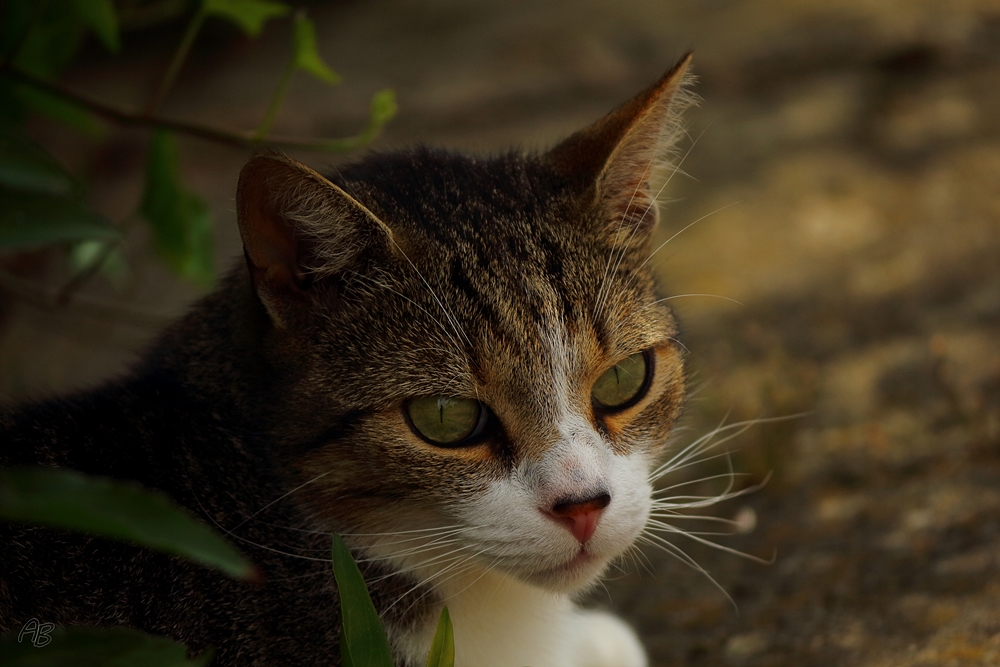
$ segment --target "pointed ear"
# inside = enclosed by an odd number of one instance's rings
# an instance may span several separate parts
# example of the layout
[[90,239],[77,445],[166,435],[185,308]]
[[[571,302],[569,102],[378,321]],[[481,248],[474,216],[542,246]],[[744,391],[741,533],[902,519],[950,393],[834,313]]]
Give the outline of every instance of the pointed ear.
[[641,244],[647,242],[658,220],[654,182],[681,133],[680,112],[692,102],[692,96],[683,90],[691,57],[689,52],[656,83],[593,125],[572,135],[549,152],[544,158],[588,198],[587,204],[599,207],[604,230],[613,244]]
[[362,250],[373,244],[387,245],[392,232],[366,208],[343,190],[318,173],[296,161],[279,154],[263,153],[254,156],[242,169],[237,189],[237,214],[247,264],[253,286],[276,326],[285,327],[292,307],[310,303],[315,281],[343,270]]

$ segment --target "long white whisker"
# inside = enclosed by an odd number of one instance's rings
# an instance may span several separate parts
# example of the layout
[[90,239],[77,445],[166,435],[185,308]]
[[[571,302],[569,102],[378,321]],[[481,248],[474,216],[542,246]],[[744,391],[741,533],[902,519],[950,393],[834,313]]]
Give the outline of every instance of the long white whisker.
[[[699,534],[682,530],[674,526],[667,524],[662,524],[657,526],[658,529],[674,534],[682,536],[709,547],[764,565],[773,565],[775,558],[774,554],[770,559],[764,559],[742,551],[716,543],[699,536]],[[657,537],[664,539],[651,533],[650,537]]]
[[[718,523],[731,527],[735,529],[739,529],[741,525],[739,521],[722,517],[692,514],[685,514],[672,509],[653,510],[650,514],[650,518],[659,519],[699,521]],[[738,534],[738,532],[730,533],[732,534]]]
[[461,540],[455,539],[440,539],[425,545],[422,545],[399,551],[394,551],[389,554],[370,557],[357,562],[376,562],[411,556],[429,552],[435,552],[442,548],[458,543]]
[[[626,325],[633,319],[649,308],[654,307],[663,302],[679,298],[696,297],[714,298],[728,301],[743,306],[744,304],[738,300],[720,295],[704,293],[688,293],[664,297],[653,301],[633,311],[619,321],[610,331],[608,335],[610,336],[616,333]],[[676,339],[669,338],[680,345],[685,351],[689,351],[685,345]]]
[[[611,272],[611,276],[617,273],[627,253],[629,246],[646,217],[653,208],[658,205],[658,200],[663,191],[669,184],[674,176],[681,171],[682,166],[708,128],[706,127],[694,140],[677,165],[672,167],[670,174],[650,201],[639,220],[633,227],[632,231],[628,239],[623,244],[614,268]],[[645,265],[645,261],[639,268]],[[626,214],[628,210],[626,207]]]
[[408,263],[423,283],[432,297],[435,301],[460,337],[464,339],[469,347],[472,347],[472,343],[456,319],[452,314],[445,306],[409,257],[405,253],[400,246],[396,243],[395,239],[389,236],[392,243]]
[[623,212],[614,236],[612,242],[612,246],[608,255],[608,259],[599,289],[595,299],[596,305],[594,316],[595,320],[598,320],[603,310],[605,295],[605,289],[608,284],[608,279],[610,275],[610,268],[614,261],[618,237],[625,222],[629,210],[639,190],[646,181],[646,177],[656,157],[653,155],[647,163],[641,177],[637,183],[632,193],[628,204]]
[[[417,308],[431,319],[442,331],[454,347],[454,351],[460,355],[463,354],[462,347],[459,342],[440,319],[436,317],[421,305],[401,292],[385,284],[368,277],[355,272],[351,272],[355,277],[397,295]],[[425,285],[435,299],[437,299],[437,297],[424,280]],[[444,310],[444,307],[438,301],[438,305]],[[446,318],[449,314],[448,311],[445,311]]]
[[[397,604],[404,599],[411,593],[423,587],[429,586],[432,581],[438,578],[471,560],[477,556],[477,552],[464,557],[458,556],[453,557],[453,560],[457,561],[421,580],[397,598],[385,611],[392,609]],[[424,563],[419,567],[423,567],[429,563]],[[467,548],[462,546],[458,551]],[[418,597],[414,604],[422,598]]]
[[660,548],[667,553],[673,556],[683,563],[702,574],[731,604],[736,612],[739,613],[738,607],[733,599],[723,587],[701,566],[682,549],[674,544],[657,535],[652,534],[648,534],[644,532],[640,539],[646,543]]
[[639,270],[647,264],[658,252],[681,234],[705,219],[715,214],[733,206],[740,204],[743,200],[738,200],[718,208],[708,213],[703,215],[676,232],[654,250],[639,267]]
[[333,471],[328,471],[317,476],[303,483],[280,496],[262,507],[255,512],[244,519],[231,530],[236,530],[262,512],[297,491],[331,473]]
[[711,481],[718,479],[729,479],[734,476],[743,477],[751,476],[751,473],[738,473],[728,472],[676,483],[667,487],[659,488],[652,494],[654,498],[661,494],[675,489]]

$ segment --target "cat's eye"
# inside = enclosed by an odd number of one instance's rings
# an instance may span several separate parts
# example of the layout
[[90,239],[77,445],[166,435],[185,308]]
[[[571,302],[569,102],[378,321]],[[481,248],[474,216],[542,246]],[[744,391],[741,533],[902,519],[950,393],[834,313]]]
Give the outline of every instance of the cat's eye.
[[614,410],[628,407],[639,401],[648,388],[651,373],[649,355],[645,352],[638,352],[621,361],[601,375],[595,383],[591,392],[594,402],[601,408]]
[[413,399],[407,404],[405,409],[411,426],[417,434],[432,443],[443,446],[453,446],[465,444],[468,440],[482,432],[486,422],[487,410],[480,402],[472,399],[432,396]]

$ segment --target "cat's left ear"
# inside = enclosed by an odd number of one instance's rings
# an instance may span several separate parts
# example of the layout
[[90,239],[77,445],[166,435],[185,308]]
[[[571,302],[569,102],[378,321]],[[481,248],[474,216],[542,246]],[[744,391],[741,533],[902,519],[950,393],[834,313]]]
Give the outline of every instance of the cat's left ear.
[[683,89],[691,59],[689,52],[656,83],[593,125],[572,135],[546,154],[545,159],[584,196],[587,206],[598,206],[603,232],[615,246],[647,244],[658,219],[656,193],[653,189],[659,170],[681,134],[680,113],[692,101],[692,96]]
[[276,153],[259,153],[250,159],[241,172],[237,189],[237,216],[251,283],[276,326],[283,329],[298,313],[314,305],[315,282],[345,270],[362,252],[391,246],[393,234],[373,213],[342,189],[320,174],[295,160]]

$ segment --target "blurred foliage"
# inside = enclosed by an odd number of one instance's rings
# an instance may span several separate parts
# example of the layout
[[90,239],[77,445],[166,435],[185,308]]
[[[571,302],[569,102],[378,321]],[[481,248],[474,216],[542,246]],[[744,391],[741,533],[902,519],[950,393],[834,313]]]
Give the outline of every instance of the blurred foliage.
[[139,211],[153,228],[157,250],[164,261],[181,276],[201,284],[211,283],[214,273],[213,266],[212,225],[207,205],[198,195],[184,187],[180,180],[176,144],[173,135],[159,128],[153,134],[149,150],[146,171],[145,193]]
[[127,628],[100,628],[84,627],[62,628],[40,628],[49,631],[37,634],[38,629],[26,627],[21,633],[11,635],[0,641],[0,667],[204,667],[209,664],[214,652],[208,649],[195,659],[188,659],[186,646],[164,637],[158,637]]
[[[128,278],[129,270],[119,246],[135,220],[144,220],[152,228],[156,254],[182,278],[207,287],[214,278],[211,213],[203,199],[182,183],[175,134],[181,132],[235,146],[277,145],[331,152],[349,151],[374,139],[397,110],[392,90],[380,91],[372,100],[370,120],[357,136],[342,138],[269,142],[267,133],[278,114],[295,71],[303,71],[331,85],[341,80],[318,53],[315,26],[303,11],[273,0],[200,0],[196,2],[118,0],[7,0],[0,10],[0,218],[0,253],[11,253],[51,246],[68,246],[73,280],[59,293],[62,298],[99,271],[117,284]],[[174,85],[206,20],[222,20],[236,25],[251,38],[259,35],[269,21],[287,17],[293,20],[292,53],[259,127],[252,131],[229,130],[173,121],[156,116],[156,110]],[[149,127],[150,135],[144,193],[135,212],[116,224],[88,206],[84,180],[67,172],[54,157],[27,135],[24,124],[35,113],[100,140],[108,135],[108,121]],[[135,113],[106,106],[60,87],[58,77],[79,57],[88,33],[110,54],[120,54],[122,26],[144,28],[188,13],[188,25],[161,80],[142,112]]]
[[252,578],[256,576],[255,568],[224,540],[160,493],[144,489],[136,484],[89,476],[65,469],[24,468],[20,469],[0,469],[0,517],[8,519],[73,530],[124,541],[178,555],[217,569],[237,578]]

